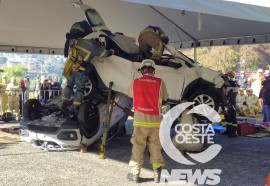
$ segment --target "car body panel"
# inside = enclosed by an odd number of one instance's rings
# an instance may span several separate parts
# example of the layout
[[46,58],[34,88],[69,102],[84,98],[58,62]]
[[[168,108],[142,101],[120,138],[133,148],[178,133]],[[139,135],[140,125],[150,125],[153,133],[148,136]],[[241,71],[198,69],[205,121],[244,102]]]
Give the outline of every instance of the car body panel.
[[[37,120],[31,121],[23,119],[20,123],[20,134],[22,141],[33,143],[35,147],[44,149],[45,150],[74,150],[79,148],[81,144],[87,145],[88,146],[92,144],[97,140],[100,139],[103,133],[103,125],[106,112],[106,103],[101,103],[97,105],[99,112],[99,123],[98,127],[93,136],[87,138],[82,134],[80,130],[78,121],[72,121],[72,122],[65,120],[58,122],[53,123],[44,121]],[[116,123],[120,121],[121,119],[126,117],[126,115],[120,108],[115,105],[112,112],[109,128],[113,127]],[[131,108],[132,103],[131,99],[123,94],[119,93],[115,95],[115,102],[119,105],[124,108]],[[59,139],[58,136],[61,132],[67,132],[72,131],[76,132],[77,136],[77,140],[67,140]],[[37,129],[30,128],[29,124],[30,125],[35,125],[39,128],[52,127],[58,128],[54,132],[45,131],[41,131]],[[52,142],[58,145],[56,147],[51,144]]]

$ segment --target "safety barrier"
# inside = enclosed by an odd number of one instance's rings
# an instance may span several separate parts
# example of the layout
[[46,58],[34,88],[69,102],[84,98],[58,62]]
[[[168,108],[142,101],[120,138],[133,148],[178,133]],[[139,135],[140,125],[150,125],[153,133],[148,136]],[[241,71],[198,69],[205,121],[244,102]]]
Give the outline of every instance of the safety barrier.
[[[11,90],[1,89],[0,92],[0,107],[1,115],[5,112],[9,112],[14,113],[14,109],[16,113],[17,108],[22,114],[23,112],[23,107],[22,105],[29,99],[37,99],[39,100],[41,104],[45,104],[48,101],[62,94],[62,90],[43,90],[29,91],[27,90],[23,92],[21,89],[15,89]],[[12,110],[9,108],[13,108],[13,110]]]

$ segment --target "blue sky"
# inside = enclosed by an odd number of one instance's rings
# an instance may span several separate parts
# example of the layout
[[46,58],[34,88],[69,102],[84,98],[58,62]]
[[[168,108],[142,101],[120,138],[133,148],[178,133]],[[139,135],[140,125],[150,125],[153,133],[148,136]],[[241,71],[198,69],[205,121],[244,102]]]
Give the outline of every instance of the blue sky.
[[241,3],[248,4],[261,6],[270,7],[270,1],[268,0],[223,0],[226,1],[238,2]]

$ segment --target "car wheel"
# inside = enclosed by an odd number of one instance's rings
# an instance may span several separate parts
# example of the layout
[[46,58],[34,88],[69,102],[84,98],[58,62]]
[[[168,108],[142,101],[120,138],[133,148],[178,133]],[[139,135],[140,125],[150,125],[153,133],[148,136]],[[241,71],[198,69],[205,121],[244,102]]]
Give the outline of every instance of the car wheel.
[[125,135],[127,131],[126,130],[125,123],[127,120],[128,116],[126,115],[122,117],[114,126],[110,128],[109,133],[108,139],[109,138],[113,137],[111,136],[116,136],[120,137]]
[[27,119],[34,120],[37,118],[39,118],[41,106],[41,102],[40,104],[39,100],[35,99],[30,99],[28,100],[27,100],[23,107],[23,118]]
[[[91,98],[97,91],[97,83],[95,78],[93,77],[95,76],[89,75],[87,83],[85,85],[84,95],[84,99],[87,100]],[[76,85],[74,85],[73,90],[73,92],[76,92],[77,88],[76,89]]]
[[77,116],[80,123],[80,128],[84,136],[89,139],[90,138],[98,131],[99,127],[99,113],[98,109],[95,105],[88,101],[84,102],[80,105],[80,108]]
[[[218,111],[219,106],[219,102],[217,98],[211,92],[204,90],[199,90],[192,94],[189,99],[190,102],[195,102],[193,106],[193,107],[201,104],[205,104],[209,106],[215,110]],[[205,120],[206,118],[201,115],[197,114],[193,115],[198,119],[201,120]]]

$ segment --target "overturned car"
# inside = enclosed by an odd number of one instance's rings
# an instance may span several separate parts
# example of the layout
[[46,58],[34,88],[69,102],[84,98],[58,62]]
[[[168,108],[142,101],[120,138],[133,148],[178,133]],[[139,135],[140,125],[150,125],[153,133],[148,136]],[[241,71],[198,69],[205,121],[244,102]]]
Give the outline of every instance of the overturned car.
[[[113,56],[106,58],[94,58],[92,61],[94,68],[88,75],[89,80],[85,88],[85,101],[81,104],[78,116],[78,122],[71,119],[65,118],[59,108],[61,100],[61,98],[57,98],[48,102],[44,105],[41,105],[38,100],[32,99],[27,101],[24,107],[23,118],[21,121],[21,136],[24,141],[32,142],[37,147],[50,150],[66,149],[64,150],[78,149],[81,144],[89,146],[102,136],[102,128],[105,115],[105,105],[108,94],[109,83],[113,81],[113,100],[123,107],[132,108],[132,100],[126,96],[129,84],[136,78],[141,76],[140,70],[140,65],[142,58],[137,45],[131,38],[119,33],[111,33],[106,27],[101,17],[95,9],[82,4],[77,4],[85,13],[87,19],[94,32],[77,42],[76,45],[82,57],[87,54],[87,41],[91,39],[99,39],[103,41],[108,49],[112,49],[116,52]],[[156,76],[163,79],[166,85],[170,100],[173,101],[187,100],[195,103],[195,105],[206,104],[218,111],[219,106],[226,104],[227,89],[231,87],[226,87],[226,79],[221,72],[216,71],[202,67],[196,62],[170,46],[166,46],[167,51],[171,54],[164,54],[161,59],[162,65],[156,65]],[[116,105],[113,109],[110,125],[112,135],[125,128],[121,128],[127,120],[127,115]]]

